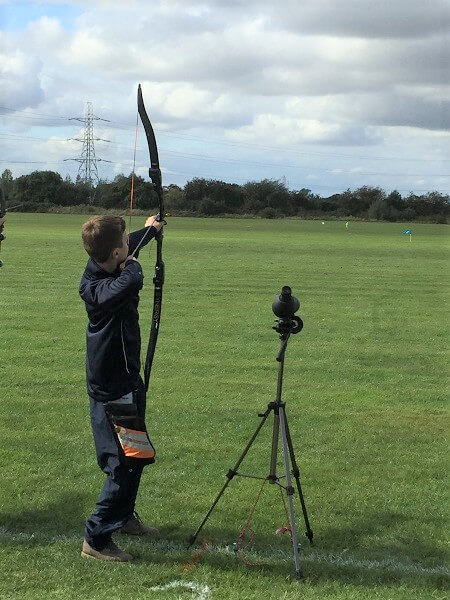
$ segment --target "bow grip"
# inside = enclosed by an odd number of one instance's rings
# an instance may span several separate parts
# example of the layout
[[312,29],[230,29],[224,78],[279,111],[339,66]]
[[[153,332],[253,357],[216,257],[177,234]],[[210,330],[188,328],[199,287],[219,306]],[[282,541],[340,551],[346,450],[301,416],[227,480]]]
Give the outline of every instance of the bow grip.
[[155,271],[154,275],[153,282],[156,288],[162,288],[163,284],[164,284],[165,274],[165,265],[163,261],[162,261],[155,265]]

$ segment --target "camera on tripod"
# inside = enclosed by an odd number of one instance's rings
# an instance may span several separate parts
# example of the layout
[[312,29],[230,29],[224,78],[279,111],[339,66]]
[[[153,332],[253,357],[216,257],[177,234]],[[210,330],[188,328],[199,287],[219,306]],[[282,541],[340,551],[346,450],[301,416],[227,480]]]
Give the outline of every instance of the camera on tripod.
[[294,296],[292,296],[292,289],[288,286],[283,286],[280,295],[275,298],[272,305],[272,309],[274,313],[279,319],[273,329],[282,335],[299,333],[303,327],[303,322],[301,318],[295,314],[300,306],[300,301]]

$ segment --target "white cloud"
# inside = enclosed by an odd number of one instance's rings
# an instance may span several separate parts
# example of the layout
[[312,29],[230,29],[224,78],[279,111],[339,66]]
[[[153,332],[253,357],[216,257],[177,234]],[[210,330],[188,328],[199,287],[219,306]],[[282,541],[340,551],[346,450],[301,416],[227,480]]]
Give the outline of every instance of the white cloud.
[[44,16],[34,21],[30,22],[25,31],[25,36],[27,44],[34,45],[42,52],[52,52],[55,48],[59,48],[65,43],[66,35],[63,28],[58,20],[54,18],[49,18]]
[[[109,138],[116,143],[127,141],[122,129],[135,120],[137,82],[142,82],[148,109],[160,132],[178,133],[189,138],[166,138],[167,148],[183,152],[199,138],[213,138],[248,145],[239,152],[258,161],[258,149],[250,150],[250,144],[302,149],[302,161],[310,148],[310,158],[322,148],[331,155],[354,153],[354,171],[323,158],[315,161],[316,168],[340,169],[350,177],[371,170],[383,171],[376,162],[359,164],[375,155],[421,158],[433,150],[432,156],[443,159],[450,153],[448,136],[450,103],[449,58],[450,8],[445,0],[430,0],[425,7],[420,0],[364,2],[357,0],[284,0],[281,6],[267,0],[104,0],[71,2],[45,2],[41,14],[13,30],[0,32],[1,104],[13,109],[50,115],[47,122],[40,122],[53,130],[62,123],[53,117],[81,115],[85,100],[93,101],[95,113],[112,121]],[[237,147],[204,144],[200,152],[226,157],[231,150],[239,154]],[[106,148],[118,168],[126,168],[127,162],[118,146]],[[3,118],[4,127],[23,128],[28,124],[23,113],[15,120]],[[75,6],[78,14],[69,22],[56,16],[66,6]],[[172,159],[165,172],[183,172],[181,160]],[[52,152],[66,153],[70,150],[57,143]],[[198,162],[198,170],[207,172],[206,163]],[[279,153],[276,161],[282,164],[287,154]],[[13,3],[6,3],[2,10],[14,10]],[[224,163],[219,169],[233,171]],[[395,172],[405,172],[400,163]],[[450,188],[449,180],[438,181]]]
[[9,44],[2,43],[0,47],[0,104],[4,106],[14,107],[20,110],[29,106],[30,101],[33,105],[38,105],[44,98],[43,90],[41,88],[38,74],[42,65],[40,59],[33,56],[21,50],[11,48]]

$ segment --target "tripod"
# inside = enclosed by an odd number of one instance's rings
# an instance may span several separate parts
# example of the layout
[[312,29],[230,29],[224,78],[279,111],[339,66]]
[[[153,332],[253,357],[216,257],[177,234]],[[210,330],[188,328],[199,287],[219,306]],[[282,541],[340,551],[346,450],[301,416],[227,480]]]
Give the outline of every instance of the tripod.
[[[279,486],[285,490],[288,502],[288,509],[296,579],[300,580],[302,576],[300,565],[299,547],[295,517],[293,497],[295,493],[292,483],[292,477],[294,478],[301,506],[306,528],[305,535],[313,545],[313,532],[310,526],[305,502],[301,486],[299,469],[296,461],[286,413],[285,404],[281,399],[283,379],[285,353],[290,335],[300,332],[304,324],[299,317],[294,315],[299,306],[298,300],[291,295],[291,289],[285,285],[278,300],[274,301],[273,308],[276,315],[281,317],[273,329],[280,334],[281,346],[276,359],[279,363],[276,399],[268,404],[266,411],[258,415],[262,419],[233,468],[228,471],[226,475],[227,479],[196,532],[188,539],[189,547],[193,545],[203,527],[223,494],[233,478],[237,476],[260,479]],[[272,412],[274,417],[269,473],[266,477],[244,474],[237,471],[266,421]],[[276,472],[280,431],[281,435],[285,473],[280,477]],[[286,485],[281,483],[280,478],[285,478]]]

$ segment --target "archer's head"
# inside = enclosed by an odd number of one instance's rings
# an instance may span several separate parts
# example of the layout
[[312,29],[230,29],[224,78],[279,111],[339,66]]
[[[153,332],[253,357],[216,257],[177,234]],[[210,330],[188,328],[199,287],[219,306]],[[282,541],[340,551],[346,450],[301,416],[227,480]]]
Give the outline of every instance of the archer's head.
[[101,266],[113,271],[122,263],[124,262],[128,255],[128,237],[125,230],[126,226],[125,222],[121,217],[106,215],[93,217],[83,224],[82,229],[82,238],[84,247],[89,256]]

